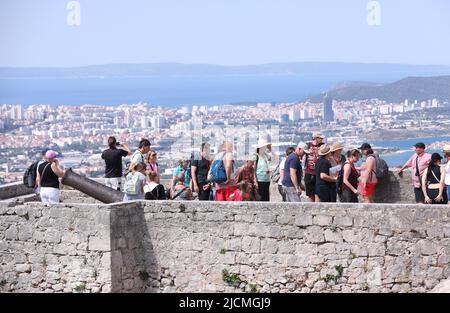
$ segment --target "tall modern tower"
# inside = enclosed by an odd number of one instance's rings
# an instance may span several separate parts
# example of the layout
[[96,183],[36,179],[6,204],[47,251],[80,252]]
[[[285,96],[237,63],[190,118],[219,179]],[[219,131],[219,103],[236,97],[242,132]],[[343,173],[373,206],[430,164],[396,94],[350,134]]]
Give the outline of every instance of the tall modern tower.
[[324,121],[327,122],[333,122],[334,120],[333,103],[333,99],[327,95],[326,94],[323,101],[324,107]]

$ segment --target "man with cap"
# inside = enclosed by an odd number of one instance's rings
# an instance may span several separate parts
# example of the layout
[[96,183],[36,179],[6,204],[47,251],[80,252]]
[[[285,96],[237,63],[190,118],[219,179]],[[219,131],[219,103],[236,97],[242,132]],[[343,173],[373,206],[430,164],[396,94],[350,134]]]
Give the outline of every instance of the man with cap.
[[308,144],[308,149],[310,152],[310,154],[307,154],[305,162],[305,183],[306,195],[310,198],[312,202],[319,201],[318,197],[315,196],[316,176],[315,167],[317,160],[319,156],[319,151],[320,147],[324,144],[324,140],[325,138],[322,133],[314,132],[312,136],[313,141]]
[[57,159],[58,153],[52,150],[48,150],[45,155],[45,162],[41,163],[38,167],[37,173],[37,177],[36,181],[40,191],[40,195],[42,203],[59,203],[60,197],[60,190],[59,177],[64,177],[64,170],[59,166],[59,162]]
[[413,180],[415,199],[416,203],[424,203],[425,199],[422,188],[422,176],[426,168],[428,167],[431,160],[431,154],[425,152],[426,147],[424,143],[420,142],[414,145],[415,149],[415,153],[403,166],[398,173],[401,177],[403,172],[407,168],[412,168],[412,182]]
[[319,202],[336,202],[337,196],[335,185],[337,178],[330,175],[331,163],[330,164],[331,152],[331,147],[328,145],[322,145],[319,151],[319,157],[315,165],[316,181],[315,192],[319,199]]
[[301,186],[302,172],[301,158],[306,154],[310,153],[309,146],[307,143],[300,142],[294,152],[290,154],[287,158],[285,162],[284,169],[284,174],[282,183],[286,196],[286,202],[300,202],[300,196],[302,192]]

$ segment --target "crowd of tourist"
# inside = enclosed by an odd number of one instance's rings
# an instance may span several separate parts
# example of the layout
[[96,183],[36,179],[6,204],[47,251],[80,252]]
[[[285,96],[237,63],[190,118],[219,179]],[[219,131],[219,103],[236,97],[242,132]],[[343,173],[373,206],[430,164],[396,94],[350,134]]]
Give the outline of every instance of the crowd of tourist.
[[[108,139],[108,148],[101,154],[105,164],[105,185],[124,193],[124,201],[141,199],[152,200],[163,200],[167,199],[211,201],[270,201],[270,184],[276,184],[283,202],[298,202],[302,201],[321,202],[339,202],[356,203],[361,198],[364,203],[372,203],[376,201],[377,185],[387,183],[389,179],[389,170],[385,161],[376,154],[369,143],[364,143],[360,147],[345,149],[340,143],[326,144],[324,136],[320,133],[314,133],[310,142],[301,142],[295,147],[288,147],[281,158],[272,152],[272,144],[260,139],[253,153],[238,169],[233,154],[233,144],[227,141],[223,142],[215,156],[211,156],[211,146],[204,142],[199,149],[198,154],[192,154],[190,159],[180,160],[178,165],[173,171],[173,177],[168,187],[161,184],[156,151],[152,150],[150,141],[146,138],[140,141],[137,150],[133,153],[127,145],[118,143],[113,136]],[[415,152],[398,172],[401,177],[404,169],[411,168],[413,189],[416,202],[427,204],[450,204],[450,145],[444,147],[444,158],[438,153],[428,154],[424,143],[416,143]],[[43,159],[36,164],[36,186],[43,202],[50,203],[58,203],[60,198],[59,179],[65,172],[59,165],[56,151],[43,151]],[[122,157],[132,156],[124,171],[122,167]],[[446,159],[446,164],[442,167],[442,159]],[[360,159],[365,160],[358,166]],[[121,183],[124,176],[124,184]]]

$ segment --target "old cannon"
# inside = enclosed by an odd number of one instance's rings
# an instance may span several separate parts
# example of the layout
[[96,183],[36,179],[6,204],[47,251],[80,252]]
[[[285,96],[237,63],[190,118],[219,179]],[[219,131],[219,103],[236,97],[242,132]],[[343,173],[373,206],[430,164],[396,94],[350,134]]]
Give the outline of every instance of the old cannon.
[[106,186],[98,182],[75,173],[74,173],[70,167],[65,173],[61,181],[62,184],[69,186],[98,200],[104,203],[122,202],[124,194],[119,191]]

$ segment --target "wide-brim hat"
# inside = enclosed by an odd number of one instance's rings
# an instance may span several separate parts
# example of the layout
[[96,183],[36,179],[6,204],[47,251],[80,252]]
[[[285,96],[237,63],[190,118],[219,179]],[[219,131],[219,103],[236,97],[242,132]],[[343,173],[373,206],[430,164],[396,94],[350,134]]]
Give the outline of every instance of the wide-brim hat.
[[260,139],[262,140],[259,140],[257,144],[257,148],[260,148],[270,145],[271,143],[264,139]]
[[331,147],[329,145],[325,144],[326,145],[322,145],[320,149],[318,154],[319,156],[323,156],[327,155],[331,153]]
[[450,145],[444,145],[443,150],[445,152],[450,152]]
[[334,152],[339,150],[343,150],[344,148],[342,144],[338,143],[334,143],[334,145],[333,143],[330,149],[332,150],[329,152]]
[[316,133],[313,133],[312,137],[313,139],[318,138],[325,139],[325,137],[322,133],[318,132],[314,132]]

